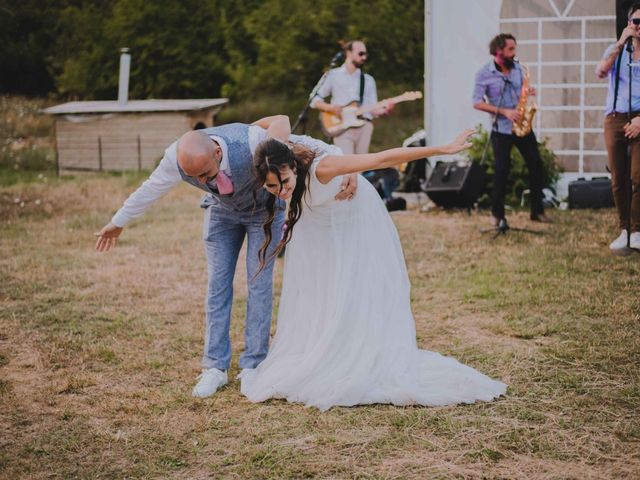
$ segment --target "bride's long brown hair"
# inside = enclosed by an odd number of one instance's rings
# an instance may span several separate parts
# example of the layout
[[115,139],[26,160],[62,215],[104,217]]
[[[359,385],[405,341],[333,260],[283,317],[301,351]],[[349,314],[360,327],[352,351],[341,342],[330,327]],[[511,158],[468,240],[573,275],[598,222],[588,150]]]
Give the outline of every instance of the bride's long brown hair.
[[296,184],[291,197],[287,216],[282,237],[273,252],[267,257],[267,251],[272,239],[271,229],[275,216],[275,207],[276,195],[270,194],[266,203],[268,217],[263,226],[265,235],[265,240],[259,251],[260,271],[264,268],[267,263],[277,256],[291,239],[294,227],[302,213],[303,199],[308,188],[310,166],[317,153],[313,150],[300,144],[284,143],[275,139],[268,139],[261,143],[255,151],[253,164],[257,188],[262,188],[266,181],[267,174],[270,172],[274,174],[282,187],[281,171],[288,167],[297,175]]

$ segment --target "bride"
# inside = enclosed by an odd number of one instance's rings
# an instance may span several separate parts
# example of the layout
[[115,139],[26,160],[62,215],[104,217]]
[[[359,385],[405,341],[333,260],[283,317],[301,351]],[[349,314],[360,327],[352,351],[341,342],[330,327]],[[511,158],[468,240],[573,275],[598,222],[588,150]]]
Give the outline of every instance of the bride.
[[266,129],[268,138],[259,145],[253,158],[258,182],[272,195],[268,207],[272,215],[263,228],[267,237],[260,253],[261,264],[265,265],[276,196],[290,202],[283,237],[272,255],[277,255],[286,246],[282,289],[275,337],[266,359],[256,368],[241,373],[241,391],[252,403],[279,397],[323,410],[333,407],[378,403],[437,406],[491,400],[505,393],[506,385],[452,359],[417,347],[415,326],[410,306],[410,285],[397,231],[376,190],[361,177],[358,191],[351,201],[341,202],[334,199],[343,174],[390,167],[409,161],[436,155],[453,154],[468,148],[473,129],[463,132],[450,144],[438,147],[397,148],[370,154],[316,156],[315,152],[301,145],[287,143],[291,128],[287,117],[277,116],[255,122]]

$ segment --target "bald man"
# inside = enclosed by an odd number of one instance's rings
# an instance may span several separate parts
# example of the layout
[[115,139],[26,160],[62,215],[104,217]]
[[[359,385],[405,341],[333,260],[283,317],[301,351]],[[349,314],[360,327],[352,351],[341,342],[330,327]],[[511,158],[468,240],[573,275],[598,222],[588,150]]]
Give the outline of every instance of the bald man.
[[[252,167],[252,157],[258,144],[267,137],[267,129],[290,122],[287,116],[274,116],[262,119],[252,125],[236,123],[185,133],[179,140],[168,147],[159,165],[139,188],[130,195],[108,224],[97,233],[96,249],[103,253],[115,246],[124,226],[141,215],[180,181],[184,181],[206,192],[200,206],[205,209],[203,235],[208,267],[208,286],[205,307],[205,328],[202,372],[192,394],[202,398],[210,396],[227,383],[231,356],[231,346],[229,332],[233,293],[233,279],[240,250],[246,236],[248,240],[246,264],[248,283],[248,294],[245,325],[245,348],[238,363],[241,369],[253,369],[265,358],[268,348],[272,309],[273,261],[256,276],[259,269],[258,252],[264,240],[263,225],[267,216],[265,205],[269,194],[263,189],[259,190],[254,202],[255,183]],[[306,145],[320,153],[341,154],[340,149],[309,137],[292,135],[292,140]],[[276,200],[277,213],[272,228],[273,247],[280,240],[284,218],[284,202]],[[355,190],[354,177],[345,178],[341,191],[336,193],[339,199],[351,198]]]

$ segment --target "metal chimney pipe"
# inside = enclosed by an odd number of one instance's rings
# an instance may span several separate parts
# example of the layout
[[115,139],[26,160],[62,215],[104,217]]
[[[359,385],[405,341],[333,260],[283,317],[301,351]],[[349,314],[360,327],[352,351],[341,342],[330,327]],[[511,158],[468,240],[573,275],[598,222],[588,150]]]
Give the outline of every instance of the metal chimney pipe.
[[130,49],[125,47],[126,48],[121,48],[120,62],[119,81],[118,98],[118,102],[121,106],[127,104],[128,98],[129,80],[130,70],[131,56],[129,53]]

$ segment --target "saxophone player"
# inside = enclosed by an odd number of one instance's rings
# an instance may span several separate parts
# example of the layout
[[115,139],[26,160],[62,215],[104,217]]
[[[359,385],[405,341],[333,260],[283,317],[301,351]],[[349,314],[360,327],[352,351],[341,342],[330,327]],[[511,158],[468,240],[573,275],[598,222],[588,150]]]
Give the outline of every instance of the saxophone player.
[[512,146],[516,146],[525,160],[529,172],[530,186],[531,220],[546,223],[552,222],[544,212],[542,199],[543,175],[542,162],[539,154],[536,136],[531,128],[531,117],[524,107],[526,96],[535,96],[535,88],[528,86],[528,72],[516,60],[516,39],[512,34],[502,33],[492,39],[489,45],[489,51],[493,58],[476,73],[473,97],[473,104],[475,109],[491,114],[494,119],[491,132],[491,139],[495,160],[495,170],[492,197],[492,224],[497,227],[505,217],[504,201],[511,162],[510,154]]

